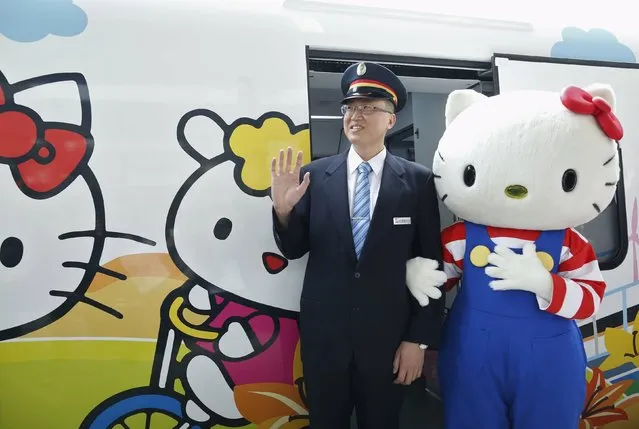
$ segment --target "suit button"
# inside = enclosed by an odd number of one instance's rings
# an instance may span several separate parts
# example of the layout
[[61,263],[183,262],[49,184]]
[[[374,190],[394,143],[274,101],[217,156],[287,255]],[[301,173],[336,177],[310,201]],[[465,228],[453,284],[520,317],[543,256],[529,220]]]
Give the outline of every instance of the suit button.
[[358,272],[357,271],[354,275],[355,278],[358,279],[360,278],[360,273]]

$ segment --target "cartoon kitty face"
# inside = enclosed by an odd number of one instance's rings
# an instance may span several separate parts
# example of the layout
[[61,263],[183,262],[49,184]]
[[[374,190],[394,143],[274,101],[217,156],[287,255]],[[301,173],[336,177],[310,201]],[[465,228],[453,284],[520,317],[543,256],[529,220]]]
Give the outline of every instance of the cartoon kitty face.
[[272,201],[267,197],[254,197],[243,192],[233,181],[234,163],[226,161],[203,173],[186,192],[177,209],[173,231],[174,247],[180,259],[198,276],[217,287],[252,301],[287,310],[298,310],[303,275],[305,266],[302,260],[289,261],[280,255],[272,235],[271,212]]
[[97,181],[87,164],[93,150],[93,139],[91,135],[91,111],[87,83],[83,76],[77,73],[59,73],[33,77],[27,80],[10,83],[0,71],[0,341],[27,334],[48,325],[61,317],[80,301],[91,303],[83,296],[90,282],[100,268],[99,261],[106,235],[102,195]]
[[[167,223],[167,242],[169,251],[177,266],[186,274],[202,285],[208,284],[253,302],[288,311],[299,311],[299,304],[306,262],[306,257],[290,261],[280,254],[272,233],[272,200],[262,192],[252,195],[242,190],[237,182],[243,180],[237,170],[238,166],[228,148],[224,149],[222,142],[230,132],[230,128],[210,112],[211,117],[225,134],[214,139],[212,144],[210,138],[201,137],[196,140],[207,142],[205,148],[210,151],[212,146],[221,147],[222,153],[207,159],[185,140],[180,143],[187,153],[201,163],[201,167],[189,178],[178,192],[170,210]],[[264,172],[269,173],[270,159],[264,158]],[[255,152],[260,153],[260,146],[255,143]],[[210,127],[210,123],[205,120],[204,127]],[[243,168],[249,168],[246,161]],[[247,177],[252,175],[244,171]]]
[[[449,94],[446,110],[447,127],[434,156],[433,167],[438,195],[452,212],[464,220],[491,226],[539,230],[561,229],[581,225],[593,219],[608,206],[614,196],[620,172],[617,142],[605,134],[593,114],[574,113],[563,104],[559,93],[542,91],[519,91],[488,97],[471,90],[460,90]],[[586,92],[576,89],[578,97],[600,96],[614,111],[615,97],[611,87],[596,84],[586,88]]]
[[97,269],[100,248],[93,237],[66,238],[65,234],[96,229],[96,210],[91,192],[85,180],[79,178],[57,195],[43,199],[30,198],[18,188],[8,166],[0,164],[0,290],[0,340],[16,337],[45,326],[63,315],[78,301],[74,296],[81,297]]

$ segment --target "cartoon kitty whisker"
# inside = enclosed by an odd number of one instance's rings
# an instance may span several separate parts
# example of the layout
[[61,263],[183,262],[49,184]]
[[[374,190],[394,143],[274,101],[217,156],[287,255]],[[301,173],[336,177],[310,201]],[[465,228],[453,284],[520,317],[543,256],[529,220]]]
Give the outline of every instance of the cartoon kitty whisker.
[[56,290],[52,290],[49,292],[51,296],[62,297],[84,303],[115,317],[119,319],[123,319],[123,314],[114,309],[113,308],[94,300],[83,295],[80,295],[74,292]]
[[598,204],[594,203],[592,205],[597,212],[597,213],[601,213],[600,206],[599,208]]
[[[126,280],[127,276],[126,275],[97,265],[97,267],[95,267],[95,271],[102,274],[122,280]],[[75,261],[66,261],[62,263],[62,267],[71,268],[78,268],[86,270],[90,269],[89,268],[89,264],[83,262]]]
[[[154,241],[137,235],[126,233],[111,231],[106,231],[105,236],[107,238],[116,238],[125,239],[138,242],[152,246],[158,244]],[[94,230],[84,230],[80,231],[73,231],[62,234],[58,237],[61,241],[62,240],[73,238],[90,237],[96,238],[98,233]]]
[[611,181],[613,182],[607,182],[606,181],[605,186],[616,186],[617,184],[617,182],[615,181]]
[[614,154],[602,164],[604,165],[602,166],[606,166],[607,165],[616,158],[616,153]]
[[445,161],[443,157],[439,151],[437,151],[437,155],[438,155],[442,162],[446,162]]

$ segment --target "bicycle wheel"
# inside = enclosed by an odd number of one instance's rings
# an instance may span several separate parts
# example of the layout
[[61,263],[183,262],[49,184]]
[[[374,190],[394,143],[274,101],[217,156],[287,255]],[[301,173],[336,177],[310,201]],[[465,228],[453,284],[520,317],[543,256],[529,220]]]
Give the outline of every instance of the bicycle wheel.
[[125,391],[107,399],[90,412],[80,426],[80,429],[119,429],[123,428],[134,429],[163,429],[167,428],[202,429],[198,425],[189,425],[183,414],[182,402],[177,394],[169,396],[165,394],[154,392],[148,388],[144,387]]

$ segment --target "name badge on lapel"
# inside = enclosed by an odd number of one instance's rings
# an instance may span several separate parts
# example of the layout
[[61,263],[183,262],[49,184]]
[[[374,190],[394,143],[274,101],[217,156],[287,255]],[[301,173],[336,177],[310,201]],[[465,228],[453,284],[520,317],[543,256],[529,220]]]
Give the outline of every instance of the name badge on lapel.
[[393,224],[396,225],[410,225],[411,223],[411,218],[409,217],[394,217],[393,220]]

